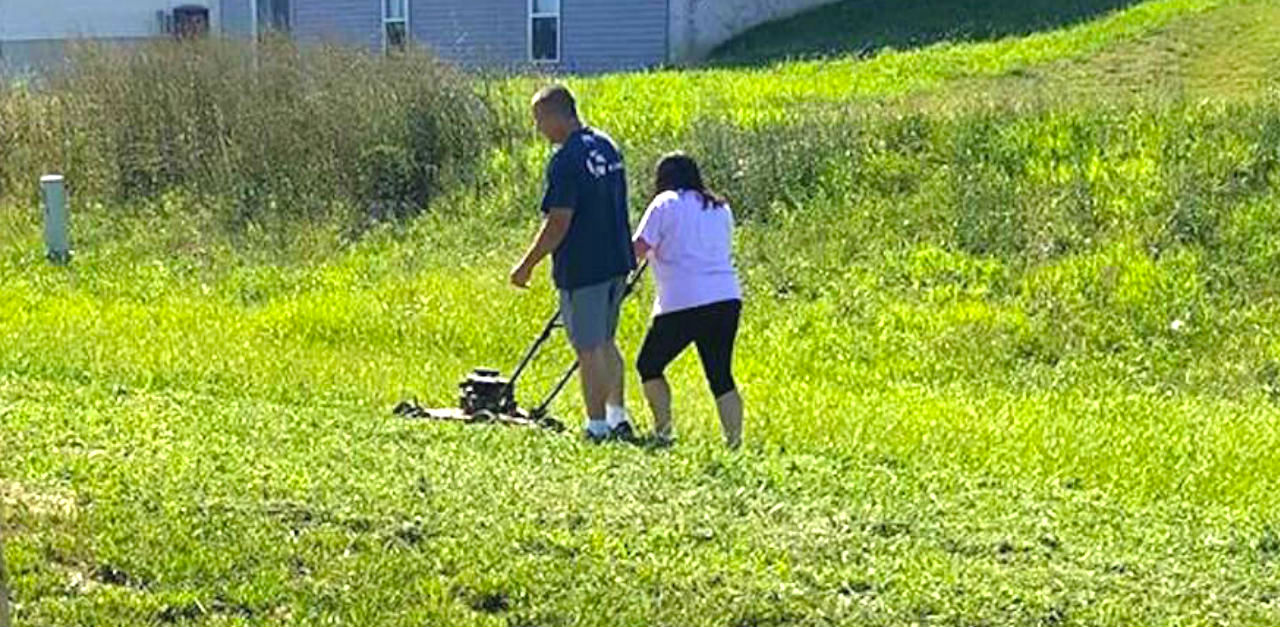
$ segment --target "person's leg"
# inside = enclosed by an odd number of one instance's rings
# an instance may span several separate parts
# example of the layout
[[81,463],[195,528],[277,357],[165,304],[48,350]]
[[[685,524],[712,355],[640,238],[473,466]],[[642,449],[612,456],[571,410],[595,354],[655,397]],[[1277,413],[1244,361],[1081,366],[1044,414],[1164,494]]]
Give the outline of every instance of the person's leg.
[[646,336],[637,360],[637,367],[654,420],[655,433],[659,438],[670,440],[674,435],[672,427],[671,392],[663,373],[668,365],[685,349],[692,340],[682,316],[678,313],[659,316],[654,319],[651,327]]
[[606,419],[612,435],[616,438],[625,441],[633,441],[635,437],[635,430],[624,402],[625,382],[624,376],[625,366],[616,343],[611,342],[607,347],[605,356],[609,366],[609,394],[606,404]]
[[566,332],[579,360],[579,377],[584,404],[587,414],[586,430],[589,437],[600,440],[608,435],[605,407],[610,385],[607,360],[601,358],[606,354],[605,326],[602,319],[604,311],[599,302],[599,291],[595,285],[561,292],[561,313]]
[[625,384],[624,373],[625,367],[621,353],[615,341],[611,340],[607,347],[607,356],[609,364],[610,386],[608,398],[608,405],[620,408],[625,408]]
[[610,387],[606,408],[611,429],[618,429],[625,423],[630,427],[625,405],[625,365],[616,340],[622,302],[625,292],[625,277],[620,277],[613,280],[609,295],[609,306],[606,312],[606,325],[608,341],[606,349],[609,367]]
[[736,389],[722,395],[715,400],[726,444],[731,449],[737,449],[741,445],[743,433],[743,402],[739,393]]
[[700,311],[700,318],[695,326],[697,335],[695,342],[708,384],[715,399],[725,441],[730,448],[737,448],[741,445],[743,425],[743,403],[732,374],[732,356],[739,322],[741,301],[729,301],[708,306]]
[[[580,368],[580,379],[583,397],[589,421],[605,423],[607,400],[612,386],[608,352],[604,346],[597,346],[593,348],[577,351]],[[602,436],[608,433],[593,433],[594,436]]]
[[661,441],[671,441],[674,437],[674,432],[672,426],[671,397],[670,387],[664,377],[659,376],[644,383],[643,387],[645,396],[653,415],[655,436]]

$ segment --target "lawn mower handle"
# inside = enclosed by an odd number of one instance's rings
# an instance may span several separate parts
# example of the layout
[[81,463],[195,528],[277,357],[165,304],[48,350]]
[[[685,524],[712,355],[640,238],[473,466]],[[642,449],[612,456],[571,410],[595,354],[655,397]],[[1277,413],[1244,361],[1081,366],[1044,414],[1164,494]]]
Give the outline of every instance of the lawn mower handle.
[[[554,329],[562,325],[561,318],[561,310],[557,309],[544,326],[542,331],[513,372],[507,385],[508,390],[513,389],[517,381],[525,371],[540,348],[549,338]],[[647,259],[637,269],[632,272],[625,285],[622,299],[625,300],[634,290],[648,266]],[[545,411],[551,400],[555,398],[563,388],[578,366],[576,360],[548,398],[535,412]]]
[[[541,404],[531,412],[532,417],[539,418],[545,417],[547,409],[552,401],[557,397],[577,370],[580,364],[576,359],[562,376],[557,384]],[[648,266],[649,260],[645,260],[631,275],[625,285],[622,297],[623,302],[632,293],[639,282]]]

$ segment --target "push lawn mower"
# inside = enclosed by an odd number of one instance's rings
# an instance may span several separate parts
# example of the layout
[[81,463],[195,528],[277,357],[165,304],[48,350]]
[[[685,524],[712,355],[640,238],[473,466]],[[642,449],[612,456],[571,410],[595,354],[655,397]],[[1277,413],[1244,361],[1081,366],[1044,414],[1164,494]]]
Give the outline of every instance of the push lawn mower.
[[[547,413],[549,406],[562,391],[579,367],[577,360],[565,371],[547,397],[533,409],[525,410],[518,405],[515,393],[516,383],[554,331],[564,326],[561,316],[561,310],[557,310],[544,326],[541,333],[519,363],[510,378],[504,378],[499,370],[488,368],[477,368],[467,375],[460,384],[459,406],[454,408],[424,408],[415,400],[402,402],[393,409],[394,414],[405,418],[480,424],[493,423],[544,428],[559,432],[565,430],[565,425]],[[647,261],[633,272],[626,282],[622,297],[624,301],[634,290],[647,266]]]

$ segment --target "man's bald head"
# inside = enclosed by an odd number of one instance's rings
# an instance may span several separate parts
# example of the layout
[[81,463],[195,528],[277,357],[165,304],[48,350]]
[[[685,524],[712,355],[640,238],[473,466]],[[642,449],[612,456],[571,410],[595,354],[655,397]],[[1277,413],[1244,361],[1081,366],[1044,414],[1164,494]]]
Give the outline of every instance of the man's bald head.
[[532,107],[538,131],[555,144],[561,144],[576,130],[582,126],[578,116],[576,101],[571,91],[563,85],[555,84],[541,89],[532,100]]
[[576,101],[572,93],[566,86],[559,84],[553,84],[542,89],[533,97],[532,105],[536,108],[542,108],[548,113],[570,119],[577,119],[578,115]]

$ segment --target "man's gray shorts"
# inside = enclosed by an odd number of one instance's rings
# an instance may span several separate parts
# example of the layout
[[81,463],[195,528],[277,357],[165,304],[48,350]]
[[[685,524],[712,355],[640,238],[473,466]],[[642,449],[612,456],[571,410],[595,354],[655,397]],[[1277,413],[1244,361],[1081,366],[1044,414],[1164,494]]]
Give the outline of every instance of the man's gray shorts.
[[625,289],[625,276],[619,276],[604,282],[571,290],[559,290],[561,314],[571,345],[579,352],[594,349],[614,339],[617,331],[621,306]]

